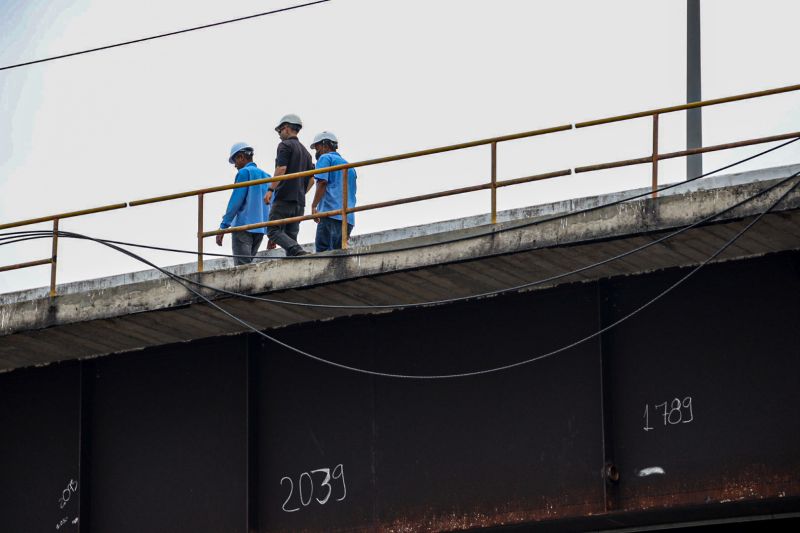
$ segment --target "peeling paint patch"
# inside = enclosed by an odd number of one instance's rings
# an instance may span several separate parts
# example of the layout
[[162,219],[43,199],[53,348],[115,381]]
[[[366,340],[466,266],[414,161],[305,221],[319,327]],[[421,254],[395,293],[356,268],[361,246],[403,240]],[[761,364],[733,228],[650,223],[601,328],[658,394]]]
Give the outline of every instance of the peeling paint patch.
[[663,468],[657,466],[644,468],[636,472],[638,477],[645,477],[653,475],[664,475],[666,474]]

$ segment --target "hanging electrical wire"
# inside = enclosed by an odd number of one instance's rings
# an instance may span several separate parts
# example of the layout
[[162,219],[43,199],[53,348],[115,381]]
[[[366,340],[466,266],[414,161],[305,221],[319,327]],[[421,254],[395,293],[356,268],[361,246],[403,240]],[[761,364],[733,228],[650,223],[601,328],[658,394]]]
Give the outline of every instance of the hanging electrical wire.
[[[314,308],[359,310],[380,309],[406,309],[442,305],[482,298],[497,296],[530,288],[573,276],[625,258],[671,239],[687,231],[705,224],[748,203],[756,198],[769,193],[784,182],[778,182],[749,197],[739,201],[720,211],[707,216],[691,224],[632,249],[582,267],[534,281],[497,290],[483,292],[465,296],[421,302],[382,304],[324,304],[292,301],[258,296],[228,290],[202,283],[187,277],[172,273],[172,276],[192,285],[228,296],[274,304]],[[43,230],[34,235],[21,237],[0,243],[0,245],[45,238],[52,238],[52,230]],[[61,237],[74,237],[68,232],[60,232]],[[94,238],[105,243],[117,244],[113,241]]]
[[329,0],[317,0],[308,3],[286,7],[269,11],[222,21],[160,34],[113,44],[55,56],[0,67],[0,71],[13,69],[25,66],[57,60],[130,45],[177,35],[224,25],[285,12],[331,1]]
[[[497,296],[526,289],[556,281],[594,269],[643,251],[711,221],[742,206],[758,197],[769,193],[784,182],[777,182],[752,196],[739,201],[722,210],[702,218],[692,224],[685,226],[642,245],[602,260],[565,272],[537,280],[497,290],[450,298],[421,302],[394,303],[388,304],[327,304],[293,301],[253,295],[229,290],[202,283],[193,279],[173,273],[170,274],[187,283],[228,296],[273,304],[313,308],[358,310],[381,309],[408,309],[449,304],[476,299]],[[48,229],[35,232],[15,232],[0,234],[0,245],[51,237],[53,232]],[[94,238],[105,243],[118,244],[114,241]],[[60,236],[70,237],[70,232],[59,232]]]

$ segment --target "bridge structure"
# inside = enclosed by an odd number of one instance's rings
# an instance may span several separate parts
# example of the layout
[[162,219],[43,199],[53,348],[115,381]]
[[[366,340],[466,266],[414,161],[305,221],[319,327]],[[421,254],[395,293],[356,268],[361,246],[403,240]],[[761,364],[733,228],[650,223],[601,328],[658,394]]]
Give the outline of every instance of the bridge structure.
[[[351,238],[349,249],[297,258],[266,257],[254,264],[233,268],[226,259],[191,264],[56,286],[0,295],[0,529],[10,531],[315,531],[618,530],[734,522],[796,526],[800,503],[800,305],[800,164],[693,180],[685,183],[572,200]],[[60,231],[58,238],[86,238]]]

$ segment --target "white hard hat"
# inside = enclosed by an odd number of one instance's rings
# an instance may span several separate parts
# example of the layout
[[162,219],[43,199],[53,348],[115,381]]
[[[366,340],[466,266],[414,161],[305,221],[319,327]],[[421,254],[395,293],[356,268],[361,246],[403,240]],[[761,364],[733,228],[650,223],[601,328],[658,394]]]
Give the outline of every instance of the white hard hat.
[[301,119],[298,115],[294,114],[287,114],[282,117],[274,130],[279,131],[280,127],[284,124],[292,124],[297,126],[301,128],[303,124]]
[[236,142],[231,148],[229,159],[229,163],[232,164],[234,163],[234,156],[239,152],[244,150],[248,150],[253,151],[253,149],[248,143],[244,142]]
[[315,145],[321,141],[326,140],[330,141],[334,144],[338,144],[338,139],[334,133],[327,131],[323,131],[315,136],[311,145],[310,146],[311,149],[314,149]]

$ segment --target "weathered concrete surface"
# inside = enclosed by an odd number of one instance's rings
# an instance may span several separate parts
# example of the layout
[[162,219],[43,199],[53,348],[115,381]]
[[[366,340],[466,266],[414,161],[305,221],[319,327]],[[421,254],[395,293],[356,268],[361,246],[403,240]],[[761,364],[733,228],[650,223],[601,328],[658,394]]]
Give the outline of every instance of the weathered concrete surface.
[[[478,215],[463,218],[412,226],[350,237],[351,246],[356,249],[441,234],[489,225],[491,221],[490,215]],[[589,197],[579,198],[497,212],[498,223],[527,220],[533,220],[603,205],[649,192],[649,187]],[[678,186],[659,193],[662,197],[778,179],[800,171],[800,164],[709,177]],[[163,275],[156,270],[149,269],[112,276],[58,285],[58,294],[65,295],[129,285],[145,281],[161,279]],[[49,297],[49,287],[41,287],[36,289],[0,294],[0,305]],[[204,268],[206,272],[233,268],[232,258],[204,260]],[[197,267],[196,261],[165,267],[168,271],[183,276],[196,273]],[[259,251],[266,260],[277,257],[283,257],[283,250]],[[313,243],[303,245],[309,251],[313,251]]]
[[[191,275],[192,265],[182,265],[173,269],[205,284],[231,291],[293,301],[327,304],[374,305],[421,302],[469,295],[501,289],[563,273],[612,256],[652,241],[667,230],[690,224],[754,194],[782,178],[800,170],[800,165],[718,178],[716,182],[695,182],[692,191],[680,193],[680,188],[654,201],[648,198],[499,233],[478,217],[358,237],[350,254],[328,254],[323,258],[275,259],[237,268],[225,268],[225,261],[212,262],[213,271]],[[140,349],[150,346],[242,332],[246,329],[207,306],[177,283],[154,271],[59,286],[60,296],[51,300],[42,289],[0,296],[0,370]],[[735,233],[748,218],[763,211],[787,188],[781,187],[720,218],[720,222],[692,230],[642,252],[574,276],[539,286],[698,264]],[[775,251],[800,248],[800,193],[798,189],[719,260],[749,257]],[[225,297],[220,304],[262,330],[352,314],[386,312],[390,309],[367,310],[311,308]],[[499,229],[632,196],[637,190],[612,195],[580,199],[501,213]],[[403,247],[430,245],[410,251]]]

